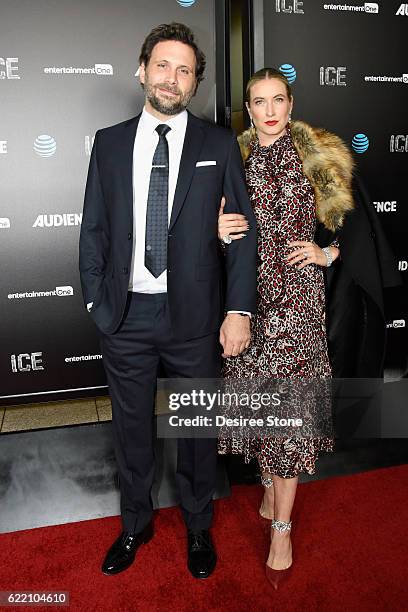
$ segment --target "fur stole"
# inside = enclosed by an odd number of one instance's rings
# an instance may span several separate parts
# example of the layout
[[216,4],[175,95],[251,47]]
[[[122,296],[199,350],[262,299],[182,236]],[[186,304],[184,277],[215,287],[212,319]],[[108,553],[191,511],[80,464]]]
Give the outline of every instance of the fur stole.
[[[293,142],[303,166],[303,171],[314,189],[315,195],[318,220],[328,229],[334,232],[342,226],[346,214],[354,208],[351,183],[354,163],[351,153],[343,141],[336,135],[320,128],[315,128],[302,121],[292,121],[290,125]],[[250,153],[250,142],[254,135],[254,130],[250,129],[242,133],[238,138],[242,157],[245,162]]]

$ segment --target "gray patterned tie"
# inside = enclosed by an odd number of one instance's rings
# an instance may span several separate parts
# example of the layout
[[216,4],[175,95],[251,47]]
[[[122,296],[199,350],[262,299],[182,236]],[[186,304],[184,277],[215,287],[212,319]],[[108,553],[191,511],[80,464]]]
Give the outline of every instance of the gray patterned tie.
[[167,267],[167,248],[168,226],[168,196],[169,162],[168,143],[166,137],[171,128],[165,124],[161,124],[156,127],[156,130],[159,135],[159,141],[154,154],[151,171],[147,204],[146,219],[145,246],[145,266],[156,279]]

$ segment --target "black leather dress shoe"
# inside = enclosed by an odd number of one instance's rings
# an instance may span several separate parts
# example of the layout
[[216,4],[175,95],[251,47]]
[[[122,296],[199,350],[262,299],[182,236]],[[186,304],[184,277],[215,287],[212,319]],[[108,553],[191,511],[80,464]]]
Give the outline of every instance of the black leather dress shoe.
[[215,567],[217,561],[217,557],[212,543],[210,534],[208,530],[188,530],[188,568],[193,577],[201,579],[209,577],[212,573]]
[[123,532],[110,548],[106,556],[102,566],[102,572],[106,575],[111,575],[119,573],[127,569],[133,562],[137,551],[140,546],[150,541],[153,536],[153,529],[151,521],[140,533],[134,534]]

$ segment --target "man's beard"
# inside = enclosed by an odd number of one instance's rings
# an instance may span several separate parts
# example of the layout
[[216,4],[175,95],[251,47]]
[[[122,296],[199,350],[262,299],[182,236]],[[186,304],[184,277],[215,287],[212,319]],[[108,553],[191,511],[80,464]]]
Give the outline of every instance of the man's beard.
[[[195,93],[195,88],[183,94],[180,91],[177,87],[172,87],[167,84],[161,84],[151,85],[146,75],[144,86],[145,94],[147,99],[156,111],[164,115],[173,116],[178,114],[183,111],[187,107]],[[177,94],[180,97],[176,98],[171,97],[167,98],[163,97],[159,98],[156,94],[156,88],[157,88]]]

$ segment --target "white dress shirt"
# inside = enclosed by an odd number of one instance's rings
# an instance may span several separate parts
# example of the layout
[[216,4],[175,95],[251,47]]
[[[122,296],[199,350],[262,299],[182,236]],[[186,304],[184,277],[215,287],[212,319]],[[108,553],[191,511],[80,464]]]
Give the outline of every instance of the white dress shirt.
[[133,247],[129,287],[130,291],[141,293],[167,293],[167,271],[165,271],[156,279],[144,265],[145,253],[146,213],[152,162],[159,138],[156,128],[159,124],[167,124],[171,129],[166,136],[168,142],[169,156],[168,214],[168,220],[170,220],[178,176],[180,163],[188,119],[187,111],[182,112],[176,116],[164,121],[159,120],[144,109],[141,115],[136,132],[133,155]]

